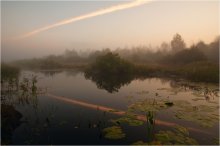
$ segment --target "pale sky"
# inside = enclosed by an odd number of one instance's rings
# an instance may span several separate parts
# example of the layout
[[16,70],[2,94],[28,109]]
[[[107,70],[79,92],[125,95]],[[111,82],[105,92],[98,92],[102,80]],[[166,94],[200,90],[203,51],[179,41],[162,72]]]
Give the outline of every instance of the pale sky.
[[1,1],[1,59],[7,61],[16,59],[38,57],[45,56],[49,54],[61,54],[67,49],[74,49],[78,50],[95,49],[93,50],[108,48],[114,49],[118,47],[129,47],[143,45],[159,46],[163,42],[170,42],[175,33],[180,33],[188,46],[201,40],[202,40],[208,43],[214,40],[217,35],[219,35],[219,0],[211,1],[171,1],[153,0],[151,2],[135,7],[114,12],[82,20],[46,30],[29,37],[15,40],[15,38],[37,29],[56,23],[63,20],[87,14],[98,10],[121,4],[128,3],[132,1],[58,1],[55,2],[51,1],[43,2],[45,1],[22,1]]

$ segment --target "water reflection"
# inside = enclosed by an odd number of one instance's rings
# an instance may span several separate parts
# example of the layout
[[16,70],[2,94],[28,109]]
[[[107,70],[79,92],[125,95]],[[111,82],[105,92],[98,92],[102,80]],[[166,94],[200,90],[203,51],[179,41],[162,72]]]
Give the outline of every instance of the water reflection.
[[[49,86],[57,92],[53,94],[59,94],[68,97],[79,97],[78,100],[83,100],[86,102],[103,105],[115,108],[127,107],[126,99],[120,98],[124,95],[133,96],[128,100],[132,101],[127,105],[134,104],[140,101],[140,105],[144,103],[141,109],[150,107],[146,102],[142,101],[146,98],[155,97],[156,100],[164,99],[163,106],[167,106],[171,107],[171,100],[180,98],[186,100],[190,100],[196,96],[191,96],[191,92],[187,92],[198,88],[188,82],[181,82],[163,78],[146,78],[139,82],[136,80],[133,83],[132,80],[138,79],[128,75],[118,76],[110,74],[84,74],[86,78],[93,81],[92,83],[84,78],[82,72],[67,70],[69,71],[55,72],[46,75],[38,72],[37,77],[32,76],[33,72],[25,72],[21,75],[25,76],[29,74],[28,78],[21,77],[18,83],[18,86],[14,85],[9,88],[12,92],[3,92],[6,97],[7,94],[7,101],[11,98],[11,106],[7,106],[3,107],[6,109],[10,108],[16,115],[16,113],[13,109],[18,109],[23,115],[22,121],[27,121],[14,131],[14,143],[19,144],[86,144],[85,139],[93,144],[101,142],[104,144],[115,144],[119,141],[106,141],[102,132],[103,129],[112,125],[112,119],[122,118],[121,117],[117,117],[108,113],[103,113],[97,109],[98,110],[92,110],[59,102],[54,101],[46,96],[37,96],[43,92],[38,86]],[[149,110],[149,112],[143,112],[147,120],[143,126],[137,126],[136,128],[129,126],[127,131],[125,131],[128,137],[119,144],[128,144],[135,140],[135,136],[144,141],[150,141],[154,140],[159,128],[157,124],[155,126],[155,119],[161,118],[163,120],[173,120],[171,116],[165,113],[162,118],[160,114],[155,114]],[[190,109],[189,106],[179,109],[183,112],[177,114],[187,120],[192,120],[188,118],[194,117],[197,118],[194,114],[199,115],[193,110],[200,109],[206,110],[206,107],[197,107],[193,104]],[[208,91],[214,91],[215,88],[210,89],[210,87],[206,93],[205,86],[195,85],[201,87],[203,99],[205,100],[205,95],[210,93]],[[19,114],[17,113],[17,119],[9,119],[9,121],[14,121],[20,125],[21,125],[21,120]],[[95,83],[100,88],[109,92],[109,93],[100,91],[95,87]],[[206,123],[210,123],[217,116],[212,116]],[[171,95],[169,92],[183,92],[177,95]],[[176,104],[175,102],[172,107],[176,106],[184,106],[184,103]],[[4,141],[11,141],[11,133],[9,137],[4,138]],[[139,124],[136,121],[129,119],[130,120],[127,122]],[[12,130],[16,128],[15,124],[10,124]],[[119,89],[127,84],[128,86],[120,90]],[[108,94],[118,91],[120,92],[116,94]],[[119,122],[120,126],[124,127],[123,123]],[[199,105],[200,100],[194,103]],[[8,136],[5,132],[1,135]],[[7,114],[7,110],[1,111]],[[4,131],[9,131],[6,127]],[[4,89],[8,89],[5,85]],[[54,91],[47,90],[52,93]],[[9,105],[9,101],[5,103]],[[156,105],[160,105],[158,101]],[[188,110],[192,110],[192,112],[188,112]],[[204,119],[204,115],[200,115]],[[137,107],[140,108],[140,107],[137,103]],[[7,125],[2,126],[7,127]]]
[[37,77],[32,75],[30,78],[24,77],[22,81],[19,76],[21,74],[15,74],[12,76],[11,74],[10,78],[6,78],[3,76],[1,84],[1,110],[2,120],[1,118],[2,124],[2,130],[1,128],[2,136],[2,144],[12,144],[12,135],[15,129],[21,125],[22,124],[21,119],[24,116],[18,111],[14,108],[18,105],[23,105],[21,106],[30,105],[37,111],[38,104],[38,100],[37,96],[42,93],[41,92],[38,88],[36,84],[37,82]]
[[62,70],[41,70],[40,73],[42,73],[47,77],[52,77],[57,74],[62,72]]
[[103,89],[104,89],[110,93],[117,92],[118,92],[118,91],[122,86],[127,85],[134,79],[132,75],[130,75],[126,74],[121,76],[113,74],[98,72],[100,73],[93,73],[85,72],[84,76],[85,76],[86,79],[88,79],[92,80],[96,84],[98,88]]

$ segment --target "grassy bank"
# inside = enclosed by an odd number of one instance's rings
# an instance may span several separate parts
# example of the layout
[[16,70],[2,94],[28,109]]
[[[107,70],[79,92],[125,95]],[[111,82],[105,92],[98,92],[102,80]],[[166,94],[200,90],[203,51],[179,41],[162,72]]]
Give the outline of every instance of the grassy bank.
[[135,68],[137,74],[135,75],[140,76],[164,77],[171,77],[187,79],[191,81],[200,82],[204,82],[219,83],[219,65],[211,62],[204,61],[202,62],[195,62],[187,64],[176,66],[178,65],[173,66],[169,65],[139,65],[137,64]]

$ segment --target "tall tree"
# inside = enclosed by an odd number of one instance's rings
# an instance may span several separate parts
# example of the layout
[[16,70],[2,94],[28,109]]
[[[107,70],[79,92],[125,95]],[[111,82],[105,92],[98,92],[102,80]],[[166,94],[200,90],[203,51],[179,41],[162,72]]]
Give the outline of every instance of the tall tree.
[[184,49],[185,49],[186,46],[184,41],[181,36],[181,34],[180,36],[177,32],[177,34],[175,34],[172,41],[171,42],[171,46],[174,53],[178,52]]

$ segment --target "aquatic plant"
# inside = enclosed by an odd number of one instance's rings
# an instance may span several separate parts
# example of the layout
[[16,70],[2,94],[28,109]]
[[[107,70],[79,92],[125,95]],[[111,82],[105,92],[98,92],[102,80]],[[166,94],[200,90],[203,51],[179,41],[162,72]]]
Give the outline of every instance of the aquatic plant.
[[146,100],[136,102],[130,105],[128,108],[129,111],[138,112],[143,112],[145,113],[150,111],[152,112],[156,112],[164,109],[168,109],[166,108],[170,107],[165,104],[166,102],[166,100],[158,99],[157,100],[152,98],[149,98],[145,99]]
[[117,126],[113,126],[111,127],[110,127],[103,129],[104,137],[108,139],[115,139],[113,140],[121,139],[125,137],[125,132],[124,134],[121,128],[122,127]]
[[175,144],[176,145],[183,145],[181,144],[188,145],[196,145],[199,143],[194,139],[189,137],[189,133],[187,129],[184,127],[177,125],[179,126],[175,126],[173,131],[159,131],[159,133],[155,134],[155,138],[156,140],[161,142],[161,144],[171,145]]
[[119,125],[124,124],[128,124],[130,126],[138,126],[143,125],[144,122],[139,120],[134,119],[136,118],[126,117],[122,117],[114,120],[111,120],[113,123]]
[[141,140],[138,141],[133,143],[132,145],[153,145],[158,146],[156,145],[160,146],[161,144],[161,142],[159,141],[154,140],[149,142],[145,142]]
[[214,126],[214,124],[218,123],[219,120],[218,107],[210,106],[194,106],[196,107],[191,106],[189,107],[181,108],[181,109],[174,111],[175,115],[176,118],[181,119],[188,121],[194,122],[198,124],[203,127],[210,127]]
[[215,137],[213,140],[213,144],[215,145],[219,145],[220,143],[219,137]]

